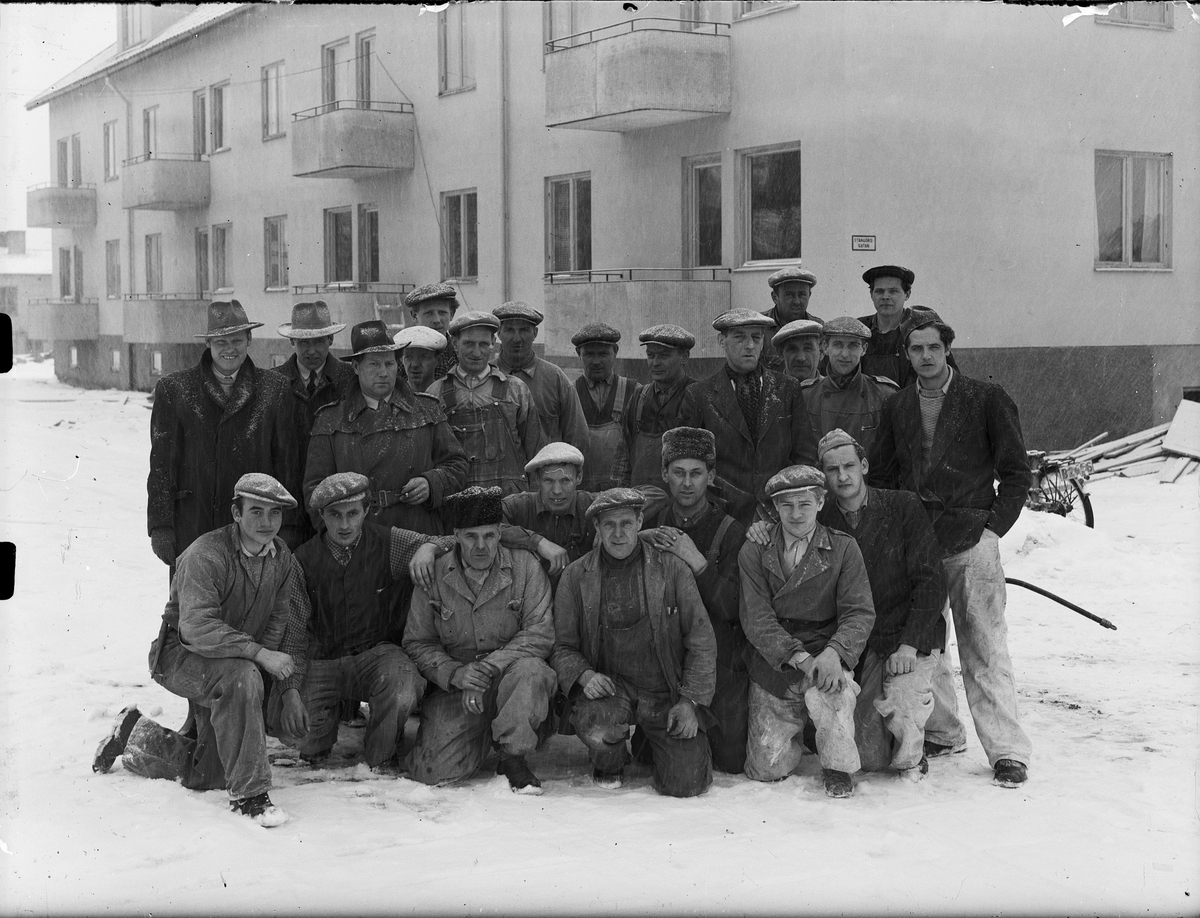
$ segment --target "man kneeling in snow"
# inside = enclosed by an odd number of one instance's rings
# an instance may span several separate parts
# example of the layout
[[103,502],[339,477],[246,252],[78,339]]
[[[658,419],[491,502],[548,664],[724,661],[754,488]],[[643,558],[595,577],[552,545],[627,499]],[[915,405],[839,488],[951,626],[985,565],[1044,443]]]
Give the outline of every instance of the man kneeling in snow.
[[514,793],[541,794],[541,785],[524,758],[538,746],[540,727],[547,718],[556,678],[546,661],[554,640],[549,582],[536,556],[522,549],[509,549],[500,545],[501,488],[470,487],[447,500],[457,545],[454,551],[437,559],[432,584],[414,590],[403,645],[422,675],[436,686],[425,698],[416,743],[407,760],[411,779],[428,784],[441,784],[467,778],[479,768],[491,744],[499,754],[497,774],[505,774]]
[[[126,770],[148,777],[178,779],[191,789],[228,788],[232,810],[268,827],[286,823],[288,816],[270,801],[271,771],[266,750],[263,669],[277,680],[287,679],[295,670],[291,655],[277,651],[287,622],[290,592],[298,588],[299,569],[279,533],[284,509],[295,509],[297,502],[276,479],[262,473],[247,473],[240,478],[234,488],[233,523],[200,536],[179,556],[159,636],[152,644],[149,660],[153,679],[165,688],[193,702],[198,736],[193,740],[141,716],[135,705],[122,711],[111,735],[101,743],[93,763],[94,771],[107,772],[123,753]],[[214,746],[223,774],[213,776],[206,767]]]

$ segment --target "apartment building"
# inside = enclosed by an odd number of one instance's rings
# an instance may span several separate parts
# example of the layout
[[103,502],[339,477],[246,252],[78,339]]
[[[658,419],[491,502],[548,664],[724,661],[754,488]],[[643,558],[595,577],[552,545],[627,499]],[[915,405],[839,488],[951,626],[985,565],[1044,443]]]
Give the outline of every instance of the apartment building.
[[36,307],[51,301],[51,262],[49,250],[29,245],[26,230],[0,230],[0,312],[8,316],[12,325],[12,343],[14,355],[43,350],[44,342],[29,337],[26,324],[29,303],[34,303]]
[[53,342],[58,376],[79,385],[149,389],[157,376],[194,363],[207,300],[238,298],[261,328],[250,351],[260,364],[282,361],[289,345],[272,333],[298,300],[324,298],[340,322],[405,321],[401,298],[414,285],[449,279],[469,309],[521,298],[547,311],[539,342],[549,359],[577,368],[569,335],[599,317],[623,330],[625,371],[642,376],[639,329],[670,320],[696,331],[695,374],[718,365],[712,317],[730,306],[769,308],[768,274],[799,262],[819,276],[810,308],[824,318],[873,310],[860,272],[874,263],[905,263],[918,275],[910,302],[935,307],[958,331],[958,359],[966,372],[1002,382],[1017,399],[1032,445],[1059,448],[1107,429],[1115,436],[1170,417],[1179,399],[1200,393],[1200,195],[1194,184],[1200,149],[1200,27],[1181,4],[1122,2],[1102,16],[1068,17],[1068,9],[961,3],[661,2],[628,10],[618,2],[454,3],[447,7],[217,4],[120,7],[119,42],[29,102],[49,106],[52,183],[28,192],[29,225],[53,228],[56,302],[28,306],[35,332]]

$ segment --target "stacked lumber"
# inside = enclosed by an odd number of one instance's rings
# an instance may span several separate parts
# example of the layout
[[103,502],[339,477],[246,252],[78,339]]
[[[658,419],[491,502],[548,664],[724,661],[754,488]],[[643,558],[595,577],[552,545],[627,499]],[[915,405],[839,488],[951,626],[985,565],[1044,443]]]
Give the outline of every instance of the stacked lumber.
[[1172,422],[1147,429],[1104,444],[1107,432],[1068,452],[1053,458],[1078,462],[1089,460],[1093,462],[1092,481],[1116,476],[1130,478],[1158,473],[1160,483],[1171,483],[1200,470],[1200,403],[1184,401],[1180,405]]

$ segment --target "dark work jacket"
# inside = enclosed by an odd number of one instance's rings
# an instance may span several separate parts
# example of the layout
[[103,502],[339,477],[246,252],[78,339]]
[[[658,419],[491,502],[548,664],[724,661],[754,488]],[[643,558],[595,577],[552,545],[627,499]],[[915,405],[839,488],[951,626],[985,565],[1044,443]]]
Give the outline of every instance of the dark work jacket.
[[818,516],[818,523],[854,537],[861,551],[869,580],[876,618],[866,645],[884,660],[904,643],[923,653],[945,648],[945,627],[942,612],[948,594],[940,548],[920,501],[915,494],[907,491],[884,491],[871,488],[857,531],[851,528],[833,495],[828,496]]
[[[872,334],[860,363],[860,369],[864,374],[887,377],[903,389],[918,379],[905,352],[899,326],[889,332],[878,331],[878,314],[872,314],[858,319],[870,329]],[[819,369],[820,374],[828,374],[828,359],[823,357]],[[912,308],[905,306],[902,311],[902,322],[910,317]],[[948,356],[948,364],[957,370],[957,365],[952,354]]]
[[[231,507],[235,483],[246,472],[264,472],[274,477],[300,502],[302,481],[294,437],[292,397],[286,380],[280,374],[259,369],[247,356],[227,398],[212,372],[212,355],[206,348],[197,366],[162,377],[155,386],[150,426],[151,442],[147,513],[148,532],[161,528],[173,529],[177,556],[202,534],[232,522]],[[282,536],[293,538],[299,532],[300,510],[284,511]]]
[[342,566],[332,555],[322,536],[313,536],[294,553],[302,566],[311,609],[309,624],[309,659],[328,660],[358,653],[384,642],[401,643],[411,585],[407,578],[394,578],[390,566],[390,528],[367,522],[346,566]]
[[1002,536],[1012,527],[1022,510],[1030,485],[1031,476],[1016,405],[1000,385],[972,379],[955,371],[937,421],[929,469],[922,469],[922,425],[916,385],[903,389],[885,401],[876,446],[878,464],[871,467],[870,482],[874,486],[915,491],[924,505],[945,557],[964,551],[978,543],[985,526]]
[[752,521],[757,502],[765,500],[764,486],[767,480],[783,468],[796,464],[816,465],[816,442],[798,381],[770,371],[764,372],[757,441],[753,441],[729,377],[722,366],[714,375],[687,387],[679,419],[682,425],[707,429],[715,435],[717,451],[716,468],[718,490],[727,503],[729,514],[745,527]]

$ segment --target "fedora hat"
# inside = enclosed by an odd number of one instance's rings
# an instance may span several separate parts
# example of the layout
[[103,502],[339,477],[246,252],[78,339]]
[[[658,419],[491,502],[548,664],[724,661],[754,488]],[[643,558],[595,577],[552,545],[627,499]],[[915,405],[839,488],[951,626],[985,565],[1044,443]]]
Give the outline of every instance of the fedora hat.
[[278,326],[278,334],[289,339],[308,339],[335,335],[346,327],[345,323],[332,323],[328,306],[324,301],[318,300],[314,302],[303,302],[292,305],[291,321]]
[[402,346],[396,344],[383,322],[379,320],[372,320],[354,325],[351,330],[351,343],[352,353],[348,356],[353,357],[362,356],[366,354],[388,352],[401,350]]
[[262,327],[263,323],[250,322],[243,308],[237,299],[229,301],[218,301],[210,302],[207,308],[208,328],[206,332],[194,335],[198,338],[208,338],[219,337],[241,331]]

